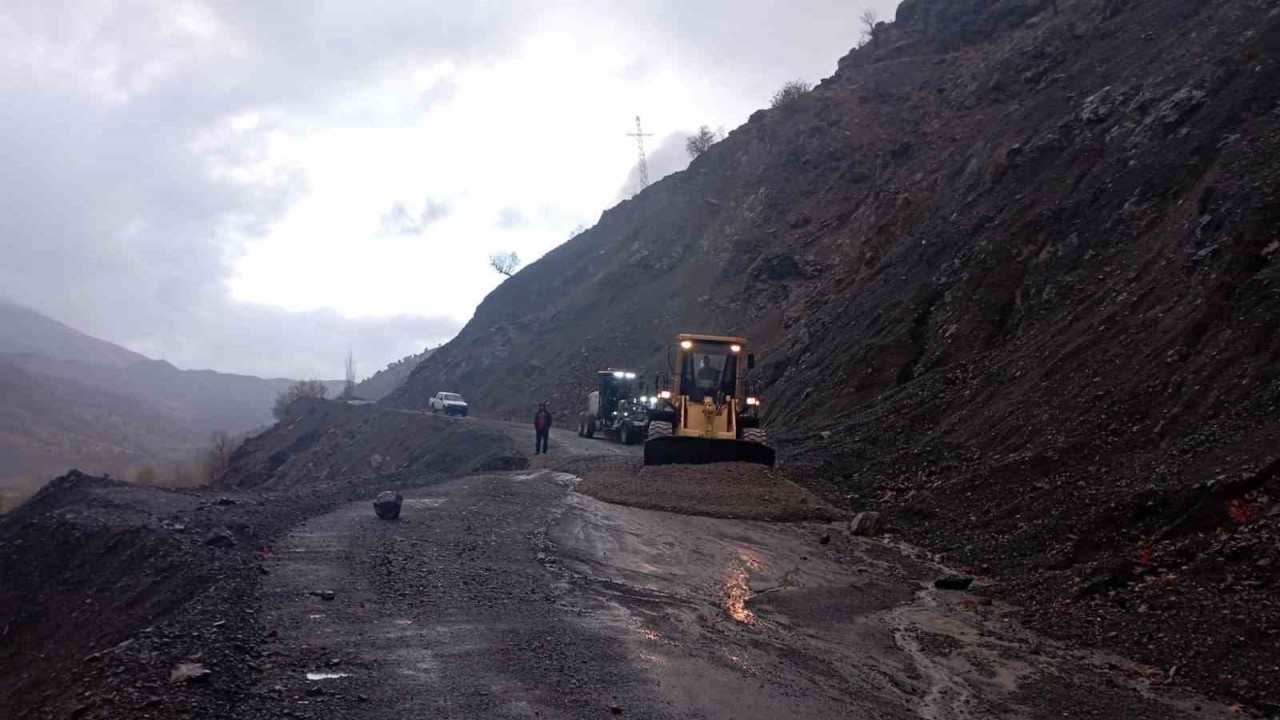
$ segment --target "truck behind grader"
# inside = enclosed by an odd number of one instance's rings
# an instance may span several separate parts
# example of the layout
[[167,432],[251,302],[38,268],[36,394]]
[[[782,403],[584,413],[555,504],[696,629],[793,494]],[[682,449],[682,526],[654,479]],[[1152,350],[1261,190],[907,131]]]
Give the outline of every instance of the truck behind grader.
[[683,333],[677,336],[677,343],[668,351],[668,371],[655,373],[653,395],[647,394],[646,383],[633,371],[607,369],[597,373],[599,388],[589,394],[586,410],[579,415],[578,435],[592,438],[598,433],[626,444],[644,440],[644,465],[744,462],[774,465],[776,452],[766,444],[767,437],[760,418],[761,399],[744,379],[746,372],[754,367],[755,355],[747,351],[747,340],[740,337]]

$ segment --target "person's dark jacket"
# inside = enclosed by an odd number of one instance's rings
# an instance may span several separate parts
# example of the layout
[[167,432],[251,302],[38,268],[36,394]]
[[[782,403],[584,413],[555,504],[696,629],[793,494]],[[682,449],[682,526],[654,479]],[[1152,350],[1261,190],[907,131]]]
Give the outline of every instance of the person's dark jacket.
[[540,409],[535,415],[534,420],[535,429],[550,429],[552,425],[552,417],[550,412],[544,409]]

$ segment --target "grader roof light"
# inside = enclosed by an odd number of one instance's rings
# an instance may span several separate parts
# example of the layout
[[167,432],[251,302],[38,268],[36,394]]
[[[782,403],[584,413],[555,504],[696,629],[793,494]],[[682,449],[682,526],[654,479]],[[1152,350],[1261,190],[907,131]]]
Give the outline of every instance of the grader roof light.
[[683,349],[688,350],[693,347],[693,342],[690,340],[684,340],[679,344]]

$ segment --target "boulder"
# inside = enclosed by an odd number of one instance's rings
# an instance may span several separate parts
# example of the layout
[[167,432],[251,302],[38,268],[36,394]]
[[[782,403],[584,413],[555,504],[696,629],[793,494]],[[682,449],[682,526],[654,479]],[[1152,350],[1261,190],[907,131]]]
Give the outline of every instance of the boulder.
[[384,491],[377,496],[373,503],[376,516],[381,519],[388,520],[396,520],[400,515],[403,499],[402,495],[396,492]]
[[234,535],[229,529],[224,527],[213,530],[206,536],[204,541],[206,545],[226,548],[233,547],[236,543]]
[[882,530],[882,524],[879,513],[871,511],[858,512],[851,522],[849,527],[849,531],[851,535],[867,536],[878,535]]

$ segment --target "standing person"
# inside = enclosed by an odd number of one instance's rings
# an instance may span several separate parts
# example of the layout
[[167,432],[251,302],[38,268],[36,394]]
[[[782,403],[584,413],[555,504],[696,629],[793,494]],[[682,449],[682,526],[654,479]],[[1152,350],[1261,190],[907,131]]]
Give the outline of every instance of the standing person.
[[548,445],[549,433],[552,423],[552,417],[550,413],[547,409],[547,403],[544,402],[539,404],[538,410],[534,418],[534,424],[536,436],[535,441],[535,454],[546,454]]

